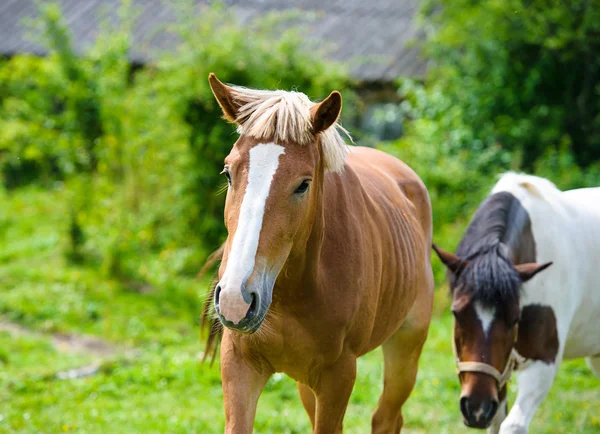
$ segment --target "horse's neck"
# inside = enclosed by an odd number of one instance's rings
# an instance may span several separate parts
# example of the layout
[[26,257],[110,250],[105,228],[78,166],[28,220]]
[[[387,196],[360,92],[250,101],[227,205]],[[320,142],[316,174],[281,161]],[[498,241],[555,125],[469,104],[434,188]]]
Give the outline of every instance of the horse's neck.
[[486,249],[486,247],[500,244],[504,254],[515,264],[535,261],[535,244],[531,228],[531,222],[527,211],[515,197],[504,192],[494,194],[487,199],[477,212],[474,219],[470,225],[458,251],[459,256],[469,256],[473,253]]

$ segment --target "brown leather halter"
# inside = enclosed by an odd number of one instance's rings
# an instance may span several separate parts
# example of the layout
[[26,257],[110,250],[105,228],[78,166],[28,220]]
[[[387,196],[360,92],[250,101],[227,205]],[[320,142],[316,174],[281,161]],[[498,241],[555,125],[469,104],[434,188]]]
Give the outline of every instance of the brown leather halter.
[[[492,377],[496,380],[498,389],[499,391],[506,385],[510,378],[513,371],[524,366],[528,360],[519,354],[513,346],[513,348],[502,373],[493,366],[484,362],[470,361],[460,361],[458,357],[458,352],[456,346],[456,341],[453,337],[453,345],[452,345],[457,368],[457,374],[468,372],[483,373]],[[518,336],[518,323],[515,335],[515,343],[516,343]]]

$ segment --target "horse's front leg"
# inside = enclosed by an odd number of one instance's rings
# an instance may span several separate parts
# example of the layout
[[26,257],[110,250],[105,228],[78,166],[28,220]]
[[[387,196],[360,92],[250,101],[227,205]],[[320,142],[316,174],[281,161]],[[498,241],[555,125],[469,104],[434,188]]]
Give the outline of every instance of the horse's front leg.
[[548,363],[541,361],[535,361],[528,367],[521,372],[517,372],[517,377],[518,391],[516,400],[504,422],[500,425],[500,434],[526,434],[535,412],[547,395],[552,385],[559,366],[559,359],[554,363]]
[[315,385],[314,390],[316,397],[316,410],[314,430],[313,434],[333,434],[342,432],[342,428],[343,420],[356,377],[356,357],[349,355],[344,355],[335,363],[322,370]]
[[225,415],[225,434],[247,434],[252,433],[258,399],[272,372],[260,372],[259,368],[243,358],[240,352],[236,349],[229,332],[225,331],[221,345],[221,372],[223,388]]

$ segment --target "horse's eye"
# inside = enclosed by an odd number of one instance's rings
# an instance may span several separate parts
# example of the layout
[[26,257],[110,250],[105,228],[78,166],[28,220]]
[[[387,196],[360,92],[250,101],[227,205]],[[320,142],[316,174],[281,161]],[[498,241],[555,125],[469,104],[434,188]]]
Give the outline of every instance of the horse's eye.
[[308,180],[304,180],[296,189],[294,192],[294,194],[299,195],[301,195],[307,192],[309,188],[310,184],[310,181]]
[[229,171],[227,167],[225,167],[221,173],[222,174],[224,174],[227,179],[229,185],[231,185],[232,181],[231,180],[231,176]]

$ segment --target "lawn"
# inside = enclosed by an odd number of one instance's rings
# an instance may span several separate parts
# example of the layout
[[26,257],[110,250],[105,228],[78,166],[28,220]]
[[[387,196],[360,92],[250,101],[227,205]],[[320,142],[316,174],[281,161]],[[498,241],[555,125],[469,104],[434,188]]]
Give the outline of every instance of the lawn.
[[[64,192],[45,192],[35,189],[25,189],[14,195],[0,193],[0,432],[49,433],[62,432],[159,433],[217,433],[223,430],[222,396],[218,365],[201,364],[203,345],[197,320],[208,284],[185,277],[161,278],[169,262],[157,260],[145,266],[156,268],[156,277],[143,292],[129,284],[109,279],[94,265],[77,266],[69,264],[62,253],[66,229]],[[417,385],[404,410],[406,433],[472,433],[462,425],[458,404],[459,386],[455,375],[450,344],[452,318],[448,315],[446,293],[442,289],[437,294],[434,320],[421,361]],[[600,433],[600,379],[594,377],[583,360],[565,363],[549,396],[537,413],[531,428],[532,433]],[[305,433],[310,431],[308,420],[297,397],[295,383],[279,373],[270,380],[259,402],[255,433]],[[380,350],[360,359],[357,380],[345,421],[346,433],[368,433],[370,428],[370,418],[381,390],[382,373]]]

